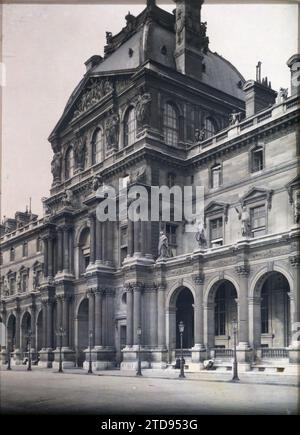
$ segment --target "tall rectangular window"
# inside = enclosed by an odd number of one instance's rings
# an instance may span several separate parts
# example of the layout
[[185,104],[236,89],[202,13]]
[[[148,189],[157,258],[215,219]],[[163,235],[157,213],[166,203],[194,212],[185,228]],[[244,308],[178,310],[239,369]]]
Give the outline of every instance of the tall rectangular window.
[[223,245],[223,218],[221,217],[217,218],[210,221],[210,242],[212,247],[221,246]]
[[220,186],[221,186],[221,165],[219,164],[215,166],[211,169],[211,186],[212,188],[216,188]]
[[250,216],[251,230],[253,237],[258,237],[266,234],[266,209],[265,205],[263,205],[250,209]]
[[261,147],[256,147],[252,152],[252,156],[251,171],[253,172],[257,172],[262,170],[263,168],[263,148]]

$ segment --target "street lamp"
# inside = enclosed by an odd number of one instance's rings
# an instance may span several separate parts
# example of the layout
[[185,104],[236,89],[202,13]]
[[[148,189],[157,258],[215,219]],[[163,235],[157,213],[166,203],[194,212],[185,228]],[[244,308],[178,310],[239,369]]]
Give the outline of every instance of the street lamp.
[[183,341],[184,323],[181,321],[180,320],[178,327],[179,327],[180,337],[181,356],[180,367],[180,371],[179,378],[185,378],[184,370],[184,366],[183,349]]
[[238,372],[237,353],[236,351],[237,339],[238,323],[236,319],[235,318],[232,322],[232,326],[234,339],[234,351],[233,370],[233,375],[232,380],[233,382],[237,382],[239,381]]
[[90,330],[89,333],[89,365],[88,374],[93,373],[92,368],[92,361],[91,348],[93,333],[94,332]]
[[65,334],[66,336],[66,333],[63,327],[61,325],[56,333],[57,336],[60,337],[59,355],[59,368],[58,372],[61,373],[63,373],[62,364],[62,339]]
[[11,370],[11,341],[8,337],[7,342],[7,361],[8,359],[7,366],[7,370]]
[[136,376],[142,376],[141,367],[141,350],[140,352],[141,344],[141,336],[142,332],[141,327],[139,327],[137,328],[138,346],[138,366],[136,374]]
[[31,365],[31,341],[32,335],[31,330],[28,330],[27,336],[28,340],[28,365],[27,370],[30,371],[32,370]]

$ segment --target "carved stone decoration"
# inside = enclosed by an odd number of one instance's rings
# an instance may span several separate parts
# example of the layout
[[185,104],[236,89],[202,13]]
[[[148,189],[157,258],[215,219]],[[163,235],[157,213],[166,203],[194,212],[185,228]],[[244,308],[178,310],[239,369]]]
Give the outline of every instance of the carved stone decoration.
[[61,177],[61,169],[62,165],[61,158],[61,154],[60,152],[56,152],[53,157],[51,164],[51,170],[53,177],[53,183],[59,182]]
[[204,283],[205,277],[204,272],[203,274],[202,272],[197,275],[193,276],[193,279],[196,285],[203,285]]
[[136,25],[137,21],[136,22],[136,17],[129,12],[128,13],[125,18],[126,20],[126,28],[124,30],[129,33],[130,33],[136,29]]
[[145,93],[143,94],[138,96],[138,98],[136,106],[136,115],[137,119],[138,127],[142,127],[147,124],[149,124],[150,117],[151,111],[151,104],[152,98],[150,93]]
[[207,247],[207,240],[205,234],[204,224],[201,220],[198,224],[198,230],[195,236],[196,240],[198,243],[200,249],[206,249]]
[[239,123],[241,120],[242,113],[241,112],[237,112],[235,111],[231,113],[229,117],[229,125],[233,126],[239,124]]
[[103,184],[103,180],[101,175],[99,174],[96,175],[95,174],[92,180],[92,189],[95,191],[97,191],[99,187]]
[[200,129],[195,129],[194,137],[195,141],[195,143],[201,142],[205,140],[206,138],[206,131],[204,127]]
[[168,238],[167,237],[162,230],[160,233],[160,235],[158,247],[158,259],[163,259],[168,258],[170,257],[169,250]]
[[86,149],[85,144],[85,138],[81,137],[78,134],[74,145],[74,154],[77,167],[77,168],[82,169],[83,169],[85,161],[85,153]]
[[241,228],[242,236],[248,238],[246,237],[251,237],[251,230],[250,215],[248,211],[246,206],[243,206],[241,212],[236,206],[235,209],[238,215],[239,220],[241,220]]
[[116,112],[112,112],[106,121],[105,128],[106,126],[106,136],[107,150],[109,151],[118,147],[119,131],[119,116]]
[[96,104],[105,96],[109,93],[113,91],[113,86],[112,82],[107,79],[105,80],[93,79],[88,86],[87,90],[83,93],[80,99],[76,105],[73,118],[76,118]]
[[68,207],[72,207],[74,202],[74,199],[73,192],[69,189],[68,188],[65,192],[63,197],[62,198],[62,202],[63,206]]
[[249,265],[245,264],[241,265],[240,265],[235,268],[236,269],[236,273],[241,276],[248,276],[250,272],[250,269]]
[[292,267],[298,268],[300,264],[300,256],[298,255],[294,255],[290,257],[289,256],[289,260]]
[[181,5],[177,7],[176,12],[176,22],[175,26],[176,34],[176,40],[178,45],[181,45],[183,42],[183,35],[185,24],[184,8],[183,5]]
[[137,169],[137,170],[131,172],[130,174],[130,178],[129,183],[131,184],[138,183],[142,183],[146,181],[146,166],[142,166],[142,167]]

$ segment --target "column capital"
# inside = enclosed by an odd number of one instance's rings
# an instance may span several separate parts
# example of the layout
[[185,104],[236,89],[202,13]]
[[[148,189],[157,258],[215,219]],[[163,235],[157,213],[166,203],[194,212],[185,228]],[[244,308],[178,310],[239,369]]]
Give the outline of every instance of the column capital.
[[204,283],[205,277],[204,273],[200,272],[202,273],[196,274],[198,275],[193,275],[193,277],[192,277],[196,285],[203,285]]
[[240,276],[244,277],[248,277],[250,272],[250,266],[246,264],[242,264],[235,267],[236,273]]
[[290,263],[293,268],[299,268],[300,262],[300,256],[298,255],[293,255],[289,257],[289,259]]

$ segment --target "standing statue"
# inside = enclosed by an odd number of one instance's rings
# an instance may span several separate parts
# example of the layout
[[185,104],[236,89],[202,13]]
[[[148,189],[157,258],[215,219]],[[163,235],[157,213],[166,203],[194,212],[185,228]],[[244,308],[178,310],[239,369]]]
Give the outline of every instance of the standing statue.
[[95,191],[97,191],[99,187],[103,184],[103,180],[101,175],[99,174],[96,175],[95,174],[92,180],[92,189]]
[[143,94],[138,96],[138,100],[136,106],[136,111],[137,121],[140,126],[144,126],[142,125],[149,123],[151,104],[152,99],[150,93],[145,93]]
[[180,45],[183,41],[183,32],[185,25],[185,18],[183,9],[178,7],[176,11],[176,36],[177,44]]
[[204,228],[203,221],[200,221],[198,224],[198,230],[195,237],[196,237],[196,241],[198,242],[200,248],[204,249],[207,248],[207,241],[205,236],[205,232]]
[[62,204],[65,206],[72,206],[73,204],[74,197],[73,196],[73,192],[69,189],[68,188],[65,192],[63,197],[62,198]]
[[158,259],[168,258],[170,256],[169,253],[169,248],[168,239],[166,235],[165,235],[163,231],[161,231],[160,234],[159,242],[158,247]]
[[241,112],[237,112],[235,111],[231,113],[229,117],[229,124],[231,125],[235,125],[239,123],[240,121],[241,116]]
[[294,223],[298,224],[300,221],[300,195],[298,194],[297,194],[294,200]]
[[33,271],[33,281],[32,279],[33,290],[36,290],[38,285],[38,283],[37,272],[35,271]]
[[51,170],[53,177],[54,181],[59,180],[60,180],[61,172],[61,154],[60,152],[56,152],[53,157],[51,164]]
[[106,131],[107,149],[109,150],[118,146],[119,132],[119,118],[118,114],[113,112],[109,117],[106,122]]
[[19,294],[22,290],[21,285],[21,278],[20,274],[18,274],[17,279],[17,291]]
[[246,206],[242,206],[242,210],[240,211],[236,206],[235,208],[236,212],[237,212],[239,220],[241,220],[241,224],[242,234],[243,237],[250,237],[251,235],[251,231],[250,216]]
[[196,143],[201,142],[204,140],[205,140],[206,133],[205,128],[202,127],[201,129],[195,129],[194,138]]
[[77,165],[78,168],[82,169],[84,168],[85,158],[85,143],[84,138],[80,137],[78,137],[75,143],[74,149],[75,157]]

